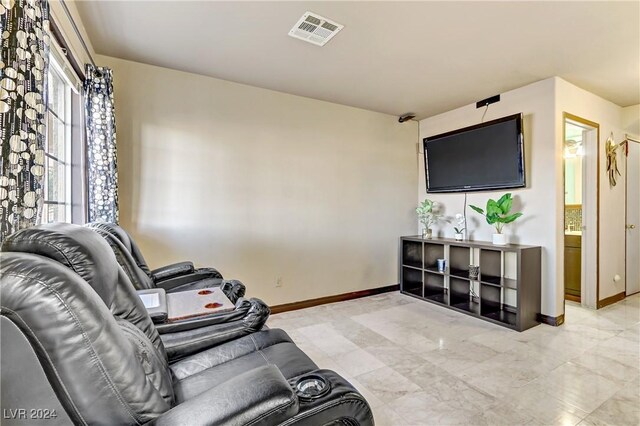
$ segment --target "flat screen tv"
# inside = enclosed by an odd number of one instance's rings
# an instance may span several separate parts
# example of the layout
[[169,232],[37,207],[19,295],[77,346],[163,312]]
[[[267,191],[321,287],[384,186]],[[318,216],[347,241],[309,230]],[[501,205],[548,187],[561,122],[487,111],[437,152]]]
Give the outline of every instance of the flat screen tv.
[[449,192],[463,192],[525,187],[524,151],[522,125],[522,114],[516,114],[473,126],[425,138],[423,139],[424,148],[426,184],[428,193]]

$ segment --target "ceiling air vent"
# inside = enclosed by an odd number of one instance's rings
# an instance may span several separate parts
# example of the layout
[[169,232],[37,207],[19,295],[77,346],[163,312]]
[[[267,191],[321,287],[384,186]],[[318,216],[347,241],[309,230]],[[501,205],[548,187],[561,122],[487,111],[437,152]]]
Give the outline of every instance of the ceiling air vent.
[[306,12],[287,34],[292,37],[320,46],[324,45],[340,31],[344,26],[325,18],[311,12]]

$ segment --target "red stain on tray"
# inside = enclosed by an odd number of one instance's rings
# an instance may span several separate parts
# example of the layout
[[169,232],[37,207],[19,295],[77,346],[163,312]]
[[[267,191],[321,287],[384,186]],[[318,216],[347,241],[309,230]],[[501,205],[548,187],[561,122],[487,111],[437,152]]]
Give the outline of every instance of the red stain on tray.
[[205,305],[205,308],[209,309],[213,309],[218,308],[224,305],[220,304],[222,303],[218,303],[214,302],[215,303],[209,303]]
[[210,290],[202,290],[197,293],[200,295],[208,295],[212,293],[212,291]]

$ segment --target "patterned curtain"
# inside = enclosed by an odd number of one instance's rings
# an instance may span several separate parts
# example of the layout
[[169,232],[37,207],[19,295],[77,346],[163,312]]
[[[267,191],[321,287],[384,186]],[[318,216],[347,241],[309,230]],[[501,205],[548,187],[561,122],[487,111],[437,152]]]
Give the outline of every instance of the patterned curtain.
[[49,6],[47,0],[1,0],[0,5],[0,33],[1,37],[0,76],[0,141],[1,145],[0,178],[0,242],[6,236],[18,230],[38,223],[42,207],[44,168],[44,147],[46,136],[47,77],[49,48]]
[[119,210],[118,205],[118,183],[116,157],[116,133],[113,88],[112,70],[104,67],[95,67],[89,64],[86,67],[86,79],[84,84],[85,94],[85,104],[89,193],[88,194],[88,222],[98,221],[118,223]]

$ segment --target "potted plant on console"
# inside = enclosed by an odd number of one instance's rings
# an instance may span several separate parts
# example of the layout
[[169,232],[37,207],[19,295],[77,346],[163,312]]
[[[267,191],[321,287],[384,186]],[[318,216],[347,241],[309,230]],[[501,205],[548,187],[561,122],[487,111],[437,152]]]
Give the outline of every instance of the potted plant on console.
[[507,245],[506,237],[502,232],[505,225],[513,222],[523,215],[519,212],[510,214],[513,200],[510,192],[502,196],[498,201],[491,199],[487,200],[486,211],[474,205],[470,205],[471,208],[482,215],[485,216],[487,223],[495,227],[497,233],[493,234],[493,244],[498,245]]
[[436,212],[437,208],[437,203],[426,198],[416,209],[419,221],[423,224],[422,238],[428,239],[432,238],[432,231],[431,226],[440,220],[441,215]]
[[464,234],[463,234],[466,229],[466,218],[464,214],[458,213],[455,216],[455,224],[454,229],[455,233],[454,237],[456,241],[462,241],[464,238]]

